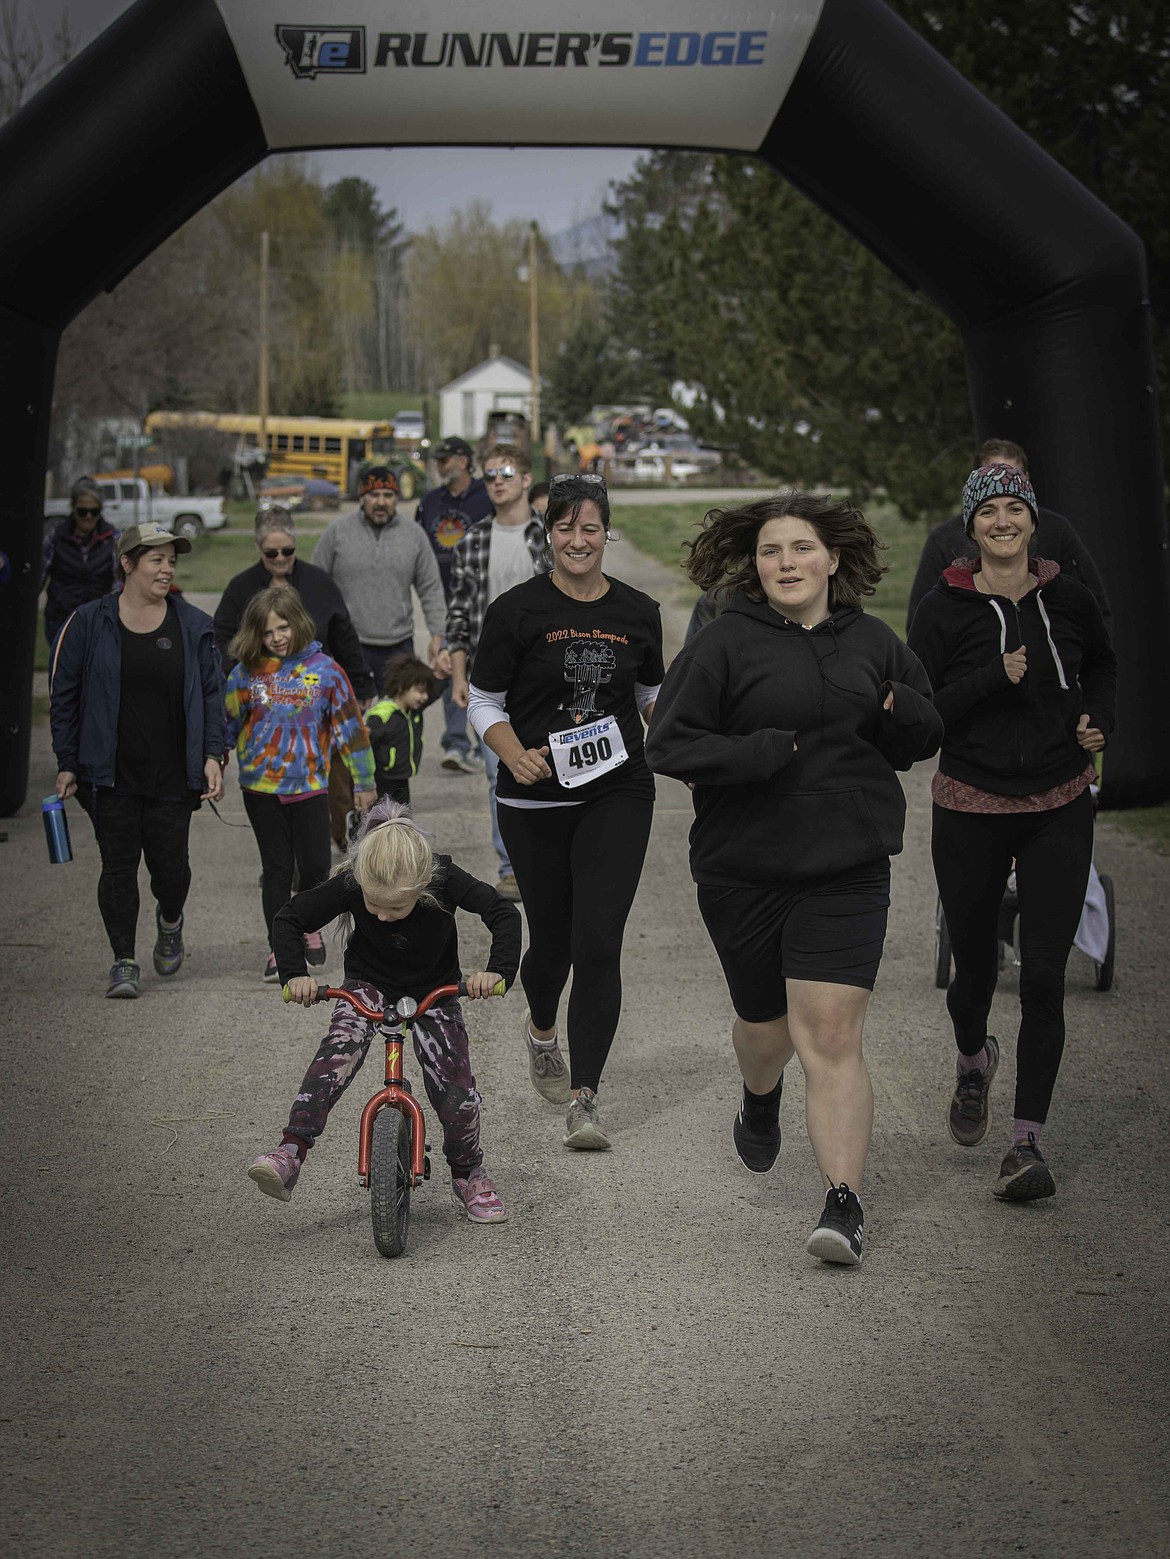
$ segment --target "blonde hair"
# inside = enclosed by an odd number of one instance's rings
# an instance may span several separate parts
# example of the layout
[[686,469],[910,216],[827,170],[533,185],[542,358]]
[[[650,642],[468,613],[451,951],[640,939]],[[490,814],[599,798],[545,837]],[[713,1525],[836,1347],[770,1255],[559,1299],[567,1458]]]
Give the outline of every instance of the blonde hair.
[[244,610],[239,627],[229,646],[228,653],[252,672],[270,655],[263,643],[269,616],[274,613],[288,623],[291,633],[288,656],[299,655],[316,637],[316,625],[297,591],[291,586],[275,591],[265,588],[251,598]]
[[370,809],[350,844],[346,858],[334,870],[333,875],[349,873],[365,896],[378,903],[403,897],[414,897],[426,905],[437,908],[437,902],[426,890],[435,873],[434,856],[427,835],[415,822],[409,808],[385,796]]

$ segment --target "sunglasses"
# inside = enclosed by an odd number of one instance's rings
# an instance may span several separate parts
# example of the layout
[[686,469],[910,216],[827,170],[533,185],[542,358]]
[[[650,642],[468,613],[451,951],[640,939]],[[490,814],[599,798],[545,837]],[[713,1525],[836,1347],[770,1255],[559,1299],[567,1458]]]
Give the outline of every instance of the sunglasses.
[[285,558],[293,556],[296,551],[296,546],[289,547],[268,549],[269,548],[262,549],[262,553],[264,557],[270,560],[274,560],[278,557]]
[[485,480],[506,479],[511,479],[519,474],[516,468],[510,464],[498,467],[485,468],[484,473]]
[[101,507],[86,507],[74,505],[74,513],[80,516],[99,516],[102,512]]
[[562,473],[552,477],[549,484],[550,490],[554,487],[571,482],[592,484],[604,488],[605,484],[605,479],[602,475],[593,473]]

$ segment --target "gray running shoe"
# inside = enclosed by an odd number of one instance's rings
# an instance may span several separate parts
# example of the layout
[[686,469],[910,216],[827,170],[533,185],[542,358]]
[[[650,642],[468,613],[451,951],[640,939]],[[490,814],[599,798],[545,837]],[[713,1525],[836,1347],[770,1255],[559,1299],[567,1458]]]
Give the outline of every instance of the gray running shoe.
[[156,911],[157,938],[153,951],[153,964],[157,974],[163,977],[171,976],[177,972],[183,961],[185,952],[182,933],[184,917],[180,916],[178,924],[173,930],[163,926],[160,912]]
[[590,1089],[582,1089],[577,1097],[571,1101],[566,1118],[566,1129],[563,1141],[565,1146],[578,1150],[601,1151],[610,1149],[611,1143],[600,1127],[596,1095]]
[[107,998],[132,999],[139,995],[140,973],[139,965],[131,959],[122,959],[115,962],[111,968],[106,994]]
[[543,1098],[555,1104],[567,1104],[571,1097],[569,1073],[564,1057],[555,1039],[549,1044],[541,1044],[532,1038],[529,1013],[526,1009],[524,1019],[524,1031],[528,1057],[530,1079],[534,1088]]
[[1029,1132],[1027,1142],[1014,1144],[1003,1159],[998,1180],[992,1192],[997,1199],[1012,1201],[1027,1201],[1049,1197],[1057,1194],[1054,1179],[1040,1152],[1034,1134]]
[[1000,1052],[996,1038],[989,1035],[984,1039],[989,1061],[985,1069],[962,1070],[956,1062],[956,1083],[949,1109],[948,1128],[953,1140],[960,1145],[971,1148],[981,1142],[986,1135],[990,1124],[989,1091],[998,1067]]

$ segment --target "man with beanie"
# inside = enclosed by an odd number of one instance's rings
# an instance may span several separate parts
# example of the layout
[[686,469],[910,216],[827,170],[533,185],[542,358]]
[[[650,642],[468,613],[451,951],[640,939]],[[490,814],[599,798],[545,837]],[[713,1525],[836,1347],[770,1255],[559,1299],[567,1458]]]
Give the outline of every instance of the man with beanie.
[[423,530],[397,515],[398,483],[393,473],[384,466],[367,469],[359,483],[359,511],[333,519],[320,537],[310,562],[330,575],[340,589],[377,686],[381,685],[387,661],[396,654],[414,654],[412,588],[418,595],[430,636],[426,658],[439,675],[449,674],[449,665],[443,645],[446,605],[438,565]]
[[[421,498],[415,512],[415,519],[425,532],[436,557],[446,598],[449,603],[452,558],[457,545],[472,525],[492,515],[492,503],[483,480],[472,475],[473,453],[470,444],[457,437],[449,437],[442,440],[434,452],[440,483]],[[452,684],[448,679],[442,686],[445,726],[441,767],[451,773],[478,772],[480,765],[472,760],[465,710],[452,700]]]
[[[1070,521],[1054,511],[1040,508],[1032,549],[1034,554],[1056,561],[1064,574],[1081,580],[1096,598],[1108,631],[1112,626],[1112,616],[1103,582],[1090,553]],[[907,634],[921,600],[955,558],[977,556],[977,550],[966,532],[962,515],[955,515],[935,527],[926,538],[908,600]],[[1011,441],[997,438],[985,441],[978,450],[975,464],[978,469],[994,464],[1013,467],[1027,475],[1028,463],[1023,447]]]

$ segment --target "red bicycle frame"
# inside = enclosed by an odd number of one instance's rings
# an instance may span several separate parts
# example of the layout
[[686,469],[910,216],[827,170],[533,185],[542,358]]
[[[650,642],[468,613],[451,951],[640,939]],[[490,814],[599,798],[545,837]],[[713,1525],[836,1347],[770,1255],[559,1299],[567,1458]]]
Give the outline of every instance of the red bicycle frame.
[[[409,1121],[411,1132],[411,1164],[412,1186],[420,1186],[425,1176],[425,1117],[422,1108],[409,1089],[403,1086],[403,1049],[408,1031],[416,1020],[438,1002],[463,993],[460,984],[448,984],[429,993],[406,1018],[370,1008],[348,989],[319,986],[318,1001],[329,998],[344,1000],[362,1016],[382,1028],[385,1041],[385,1086],[371,1097],[362,1110],[359,1127],[358,1180],[361,1187],[368,1189],[374,1118],[383,1107],[398,1109]],[[391,1023],[401,1026],[391,1032]]]

